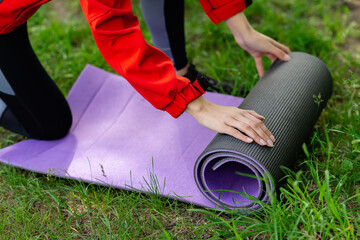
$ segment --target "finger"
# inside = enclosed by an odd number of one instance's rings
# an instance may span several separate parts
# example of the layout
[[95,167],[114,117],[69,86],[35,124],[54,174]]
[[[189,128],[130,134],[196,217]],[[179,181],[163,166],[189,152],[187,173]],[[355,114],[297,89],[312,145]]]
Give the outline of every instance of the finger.
[[291,59],[289,55],[285,54],[287,53],[283,51],[279,48],[271,44],[270,44],[271,46],[269,50],[269,53],[284,61],[289,61]]
[[273,135],[265,125],[264,123],[260,121],[259,123],[259,119],[254,117],[254,116],[249,113],[245,113],[244,117],[246,117],[250,119],[252,121],[257,123],[258,125],[267,136],[266,140],[268,140],[269,137],[271,141],[275,142],[275,137]]
[[234,128],[226,125],[226,127],[224,129],[224,133],[229,135],[242,141],[248,143],[252,143],[253,141],[253,139],[241,133],[241,132]]
[[254,58],[256,65],[257,70],[260,78],[262,77],[264,73],[262,60],[261,56],[257,57],[254,57]]
[[[266,145],[270,147],[273,147],[273,142],[270,137],[271,134],[268,135],[266,132],[269,132],[262,121],[251,116],[252,120],[246,117],[241,117],[241,119],[237,119],[239,123],[237,124],[242,127],[241,131],[245,130],[244,131],[245,135],[246,134],[255,140],[258,144],[262,145]],[[232,124],[236,124],[238,123],[234,123]]]
[[264,140],[266,136],[264,132],[260,129],[259,128],[256,132],[254,129],[254,124],[250,123],[251,122],[247,119],[243,117],[241,118],[243,119],[232,119],[227,121],[226,124],[230,127],[236,128],[237,129],[244,133],[251,138],[257,143],[262,146],[268,145],[266,141]]
[[282,50],[286,53],[290,53],[291,52],[289,48],[290,47],[288,47],[285,45],[265,35],[262,36],[265,36],[266,39],[268,39],[268,41]]
[[276,56],[275,56],[271,54],[266,54],[266,56],[270,59],[272,63],[276,60]]
[[265,120],[265,117],[259,114],[252,110],[248,110],[247,112],[253,116],[261,120]]
[[285,45],[278,42],[273,39],[270,40],[272,44],[284,51],[286,53],[290,53],[290,51],[289,47],[288,47]]

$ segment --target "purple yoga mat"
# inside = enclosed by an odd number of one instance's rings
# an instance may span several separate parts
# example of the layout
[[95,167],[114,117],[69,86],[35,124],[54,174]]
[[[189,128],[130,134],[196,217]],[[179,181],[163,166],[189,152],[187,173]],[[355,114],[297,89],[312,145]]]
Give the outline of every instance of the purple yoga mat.
[[[208,200],[197,187],[194,178],[194,166],[198,157],[214,137],[215,133],[198,124],[190,115],[184,114],[177,119],[173,119],[168,113],[160,111],[154,108],[145,100],[121,77],[89,65],[84,69],[68,96],[68,100],[73,114],[73,125],[69,134],[61,140],[51,141],[27,140],[0,150],[0,161],[17,167],[42,173],[51,173],[60,176],[120,188],[154,193],[207,207],[216,208],[216,204]],[[227,95],[206,92],[205,97],[215,103],[232,106],[239,106],[243,99]],[[255,194],[259,194],[259,184],[256,180],[251,182],[255,189],[250,189]]]

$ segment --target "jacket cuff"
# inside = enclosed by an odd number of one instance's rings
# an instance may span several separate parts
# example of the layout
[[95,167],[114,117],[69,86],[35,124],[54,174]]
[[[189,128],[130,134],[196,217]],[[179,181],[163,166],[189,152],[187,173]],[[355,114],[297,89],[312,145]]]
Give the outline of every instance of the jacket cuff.
[[196,99],[205,93],[205,92],[199,84],[197,80],[194,81],[194,82],[190,84],[185,88],[184,88],[182,92],[176,94],[174,99],[173,102],[168,105],[165,109],[172,117],[176,118],[180,116],[185,110],[187,106],[187,104]]
[[227,19],[243,11],[249,6],[252,4],[252,0],[234,0],[228,2],[221,6],[216,7],[216,8],[212,6],[208,3],[204,3],[207,1],[200,1],[201,4],[205,12],[214,24],[218,24],[222,21]]

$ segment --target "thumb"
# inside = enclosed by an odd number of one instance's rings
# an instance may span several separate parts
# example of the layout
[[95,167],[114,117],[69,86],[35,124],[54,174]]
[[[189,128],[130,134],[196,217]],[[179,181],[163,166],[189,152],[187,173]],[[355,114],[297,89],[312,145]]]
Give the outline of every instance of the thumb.
[[261,56],[258,56],[254,57],[254,58],[256,65],[257,70],[260,78],[264,75],[264,72],[262,60]]

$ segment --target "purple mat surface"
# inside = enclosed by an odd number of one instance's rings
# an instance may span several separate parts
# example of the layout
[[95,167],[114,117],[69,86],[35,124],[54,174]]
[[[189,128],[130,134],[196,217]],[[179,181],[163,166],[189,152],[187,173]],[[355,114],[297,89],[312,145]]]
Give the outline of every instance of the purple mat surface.
[[[62,177],[71,178],[94,183],[133,190],[155,193],[206,207],[216,208],[216,204],[207,199],[198,188],[194,179],[194,165],[199,156],[216,134],[200,125],[189,114],[184,114],[178,119],[173,119],[169,114],[155,109],[145,100],[121,77],[89,65],[84,69],[68,96],[68,100],[73,114],[73,125],[69,134],[61,140],[51,141],[27,140],[0,150],[0,161],[17,167],[42,173],[52,173]],[[215,103],[232,106],[239,106],[243,99],[227,95],[211,93],[205,93],[205,97]],[[258,180],[250,180],[251,184],[248,190],[254,195],[260,195],[259,188],[261,184]],[[215,180],[221,176],[213,175]]]

